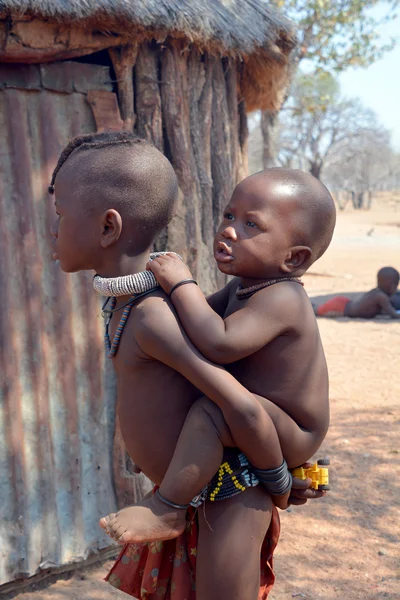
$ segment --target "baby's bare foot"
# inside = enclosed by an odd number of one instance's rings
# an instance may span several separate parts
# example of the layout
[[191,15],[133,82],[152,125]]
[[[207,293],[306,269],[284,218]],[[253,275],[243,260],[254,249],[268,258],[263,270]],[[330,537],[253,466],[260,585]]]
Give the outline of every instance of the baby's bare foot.
[[146,542],[155,541],[164,541],[178,537],[185,530],[186,524],[186,510],[171,508],[162,502],[156,495],[154,495],[132,506],[123,509],[117,513],[111,514],[100,519],[99,524],[109,536],[121,544]]

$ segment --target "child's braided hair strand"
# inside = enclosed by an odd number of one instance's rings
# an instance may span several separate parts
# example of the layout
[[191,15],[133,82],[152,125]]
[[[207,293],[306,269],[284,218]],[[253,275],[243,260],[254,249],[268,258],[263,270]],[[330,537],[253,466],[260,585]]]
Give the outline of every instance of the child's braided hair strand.
[[55,179],[60,169],[72,153],[72,152],[78,148],[85,148],[85,149],[106,147],[107,146],[114,146],[122,144],[147,144],[151,145],[151,143],[137,137],[134,133],[130,132],[121,131],[119,132],[107,133],[105,134],[101,133],[89,134],[78,136],[71,140],[62,152],[54,169],[48,191],[50,194],[54,194]]

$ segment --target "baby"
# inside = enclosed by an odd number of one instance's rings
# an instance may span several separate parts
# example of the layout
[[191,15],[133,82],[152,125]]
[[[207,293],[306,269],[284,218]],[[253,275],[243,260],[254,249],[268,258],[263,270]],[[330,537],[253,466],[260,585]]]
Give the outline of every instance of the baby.
[[365,293],[357,300],[352,300],[345,296],[336,296],[327,301],[314,309],[317,316],[334,317],[343,316],[368,319],[373,318],[382,313],[386,314],[395,319],[400,317],[400,312],[397,311],[392,299],[394,296],[399,283],[399,272],[392,267],[382,267],[377,274],[377,287]]
[[[175,535],[184,530],[187,506],[194,500],[216,500],[232,496],[261,481],[279,506],[285,508],[291,484],[289,469],[306,462],[318,449],[326,434],[329,422],[328,377],[325,358],[313,309],[299,279],[326,250],[332,238],[336,215],[333,200],[327,189],[308,173],[287,169],[269,169],[247,178],[237,186],[226,208],[214,241],[214,254],[219,271],[235,278],[207,301],[183,262],[175,255],[160,256],[147,265],[172,300],[186,334],[204,357],[227,368],[253,394],[244,396],[232,385],[228,394],[221,386],[221,393],[206,393],[214,403],[199,401],[191,409],[183,427],[172,459],[157,494],[157,504],[152,498],[101,520],[102,525],[113,538],[125,541],[161,540],[174,535],[170,528],[171,514],[175,514]],[[224,447],[238,447],[244,455],[224,455]],[[231,475],[230,484],[226,480],[226,473]]]

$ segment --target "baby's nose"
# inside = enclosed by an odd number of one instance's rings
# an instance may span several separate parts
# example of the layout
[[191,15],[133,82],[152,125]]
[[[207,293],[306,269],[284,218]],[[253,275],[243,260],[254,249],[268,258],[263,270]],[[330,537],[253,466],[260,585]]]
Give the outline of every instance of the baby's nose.
[[237,236],[235,228],[232,226],[228,226],[222,231],[222,235],[227,238],[229,238],[235,240],[237,239]]

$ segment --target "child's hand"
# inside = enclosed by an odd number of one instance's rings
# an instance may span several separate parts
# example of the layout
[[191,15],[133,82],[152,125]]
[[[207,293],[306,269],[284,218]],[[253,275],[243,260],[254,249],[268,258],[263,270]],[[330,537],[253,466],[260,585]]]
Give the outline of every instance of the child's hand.
[[290,505],[290,500],[292,492],[292,490],[290,490],[290,491],[283,495],[277,496],[271,495],[272,501],[274,505],[278,508],[282,510],[286,510]]
[[190,271],[183,261],[176,254],[164,254],[166,255],[161,255],[146,264],[146,269],[152,271],[157,280],[165,292],[169,294],[174,285],[183,280],[192,278]]
[[[294,477],[290,494],[288,501],[288,505],[303,505],[310,499],[320,498],[325,496],[327,492],[323,491],[317,490],[310,488],[311,483],[311,479],[304,480]],[[312,466],[312,463],[306,463],[302,466],[306,468]]]

